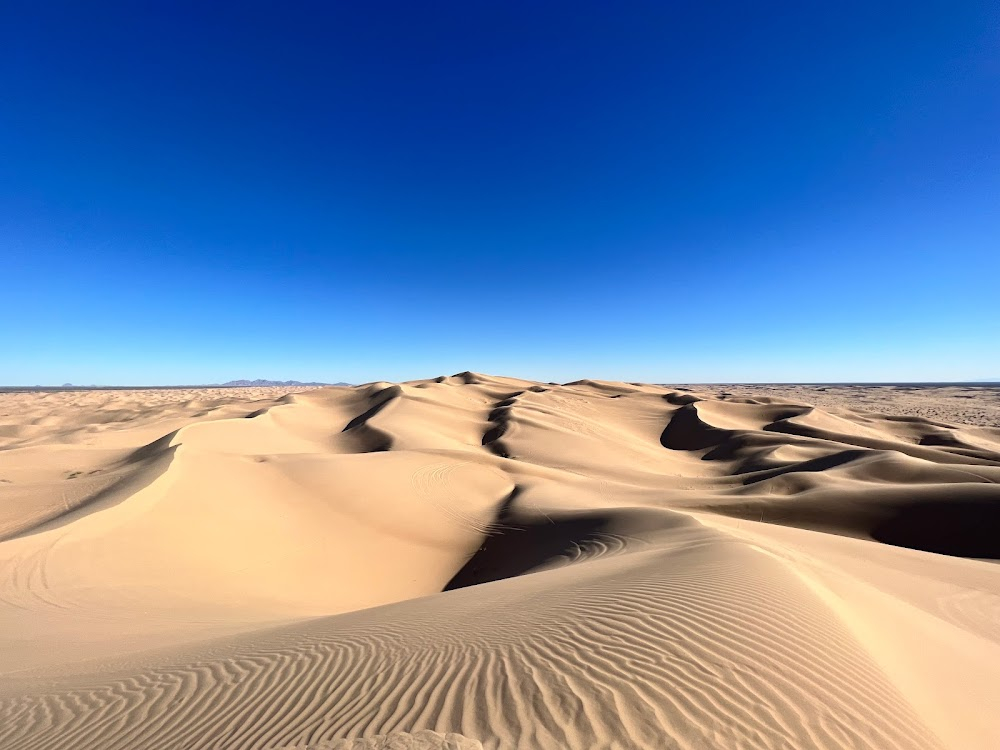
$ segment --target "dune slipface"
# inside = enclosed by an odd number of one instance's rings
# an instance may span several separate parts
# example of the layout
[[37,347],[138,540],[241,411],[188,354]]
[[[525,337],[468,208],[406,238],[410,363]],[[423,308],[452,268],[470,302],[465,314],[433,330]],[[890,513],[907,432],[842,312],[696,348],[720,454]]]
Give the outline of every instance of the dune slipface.
[[1000,748],[1000,428],[977,416],[978,424],[850,409],[851,401],[814,408],[803,398],[590,381],[556,385],[464,373],[432,380],[351,388],[134,391],[0,395],[0,746],[7,750],[93,748],[102,750],[244,748],[283,750],[480,748]]

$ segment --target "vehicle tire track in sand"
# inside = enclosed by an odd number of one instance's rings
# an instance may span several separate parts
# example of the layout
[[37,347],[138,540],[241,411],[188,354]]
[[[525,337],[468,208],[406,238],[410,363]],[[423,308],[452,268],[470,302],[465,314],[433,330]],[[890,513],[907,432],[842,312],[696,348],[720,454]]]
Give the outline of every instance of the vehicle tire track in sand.
[[454,473],[464,467],[474,467],[481,471],[489,471],[501,474],[498,470],[469,462],[444,462],[422,467],[413,472],[410,477],[411,485],[419,496],[463,529],[482,534],[488,533],[491,524],[489,519],[461,510],[463,502],[469,499],[459,497],[450,479]]

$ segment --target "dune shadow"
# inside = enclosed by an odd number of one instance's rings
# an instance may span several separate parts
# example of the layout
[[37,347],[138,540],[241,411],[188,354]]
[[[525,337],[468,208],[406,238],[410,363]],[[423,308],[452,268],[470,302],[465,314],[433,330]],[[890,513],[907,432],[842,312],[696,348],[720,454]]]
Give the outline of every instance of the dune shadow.
[[490,532],[479,549],[452,578],[442,590],[447,591],[523,575],[586,544],[603,536],[602,532],[610,526],[613,520],[610,514],[583,513],[557,519],[523,517],[511,508],[520,490],[516,489],[503,501]]
[[512,454],[506,444],[501,439],[507,432],[510,426],[511,418],[511,411],[516,402],[518,396],[522,395],[525,391],[516,391],[504,395],[495,403],[487,418],[487,422],[491,425],[484,433],[481,441],[482,445],[496,455],[503,458],[511,458]]
[[801,472],[821,472],[856,462],[872,455],[871,451],[860,449],[851,449],[777,467],[763,468],[756,466],[754,460],[748,461],[739,467],[739,473],[746,475],[743,481],[743,485],[751,485],[787,474]]
[[442,590],[448,591],[519,576],[539,570],[557,561],[577,563],[627,551],[634,544],[645,545],[651,535],[681,529],[700,528],[700,524],[686,516],[665,510],[646,508],[619,508],[548,515],[543,513],[528,514],[515,509],[514,504],[521,491],[518,487],[501,504],[490,531],[479,548]]
[[909,486],[878,486],[873,484],[861,495],[836,489],[814,488],[799,496],[780,499],[773,497],[749,497],[745,503],[706,504],[704,510],[729,517],[867,539],[894,546],[958,557],[1000,560],[1000,500],[992,483],[949,487],[945,485]]
[[871,529],[872,538],[883,543],[947,555],[975,558],[1000,559],[1000,502],[987,500],[941,500],[903,505],[896,508],[894,514]]
[[674,412],[661,434],[660,443],[663,447],[671,450],[688,451],[693,451],[716,448],[734,436],[734,431],[720,429],[708,424],[702,420],[692,402],[687,402]]
[[375,401],[367,410],[351,419],[340,432],[355,437],[357,452],[363,453],[386,452],[392,450],[394,439],[390,433],[371,424],[371,420],[393,402],[400,398],[402,391],[399,386],[391,386],[376,393],[374,397]]

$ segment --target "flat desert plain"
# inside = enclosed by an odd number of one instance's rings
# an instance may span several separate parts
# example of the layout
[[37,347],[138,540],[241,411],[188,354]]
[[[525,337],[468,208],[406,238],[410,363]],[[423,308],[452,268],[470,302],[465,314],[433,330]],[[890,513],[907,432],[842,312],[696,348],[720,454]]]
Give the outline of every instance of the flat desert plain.
[[3,750],[125,750],[403,748],[834,748],[987,750],[1000,747],[1000,432],[997,389],[663,386],[587,381],[558,385],[464,373],[432,380],[304,390],[266,388],[9,393],[0,395],[0,743]]

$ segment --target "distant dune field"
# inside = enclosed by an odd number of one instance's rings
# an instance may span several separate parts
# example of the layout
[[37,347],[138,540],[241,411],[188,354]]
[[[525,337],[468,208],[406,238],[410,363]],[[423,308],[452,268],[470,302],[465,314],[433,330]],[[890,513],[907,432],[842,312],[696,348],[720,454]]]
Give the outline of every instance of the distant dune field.
[[832,748],[989,750],[1000,747],[1000,428],[997,388],[881,392],[871,387],[658,386],[590,381],[558,385],[465,373],[434,380],[301,390],[282,387],[2,393],[0,399],[0,744],[3,750],[413,749]]

